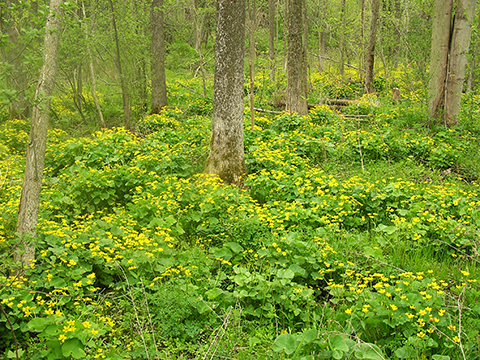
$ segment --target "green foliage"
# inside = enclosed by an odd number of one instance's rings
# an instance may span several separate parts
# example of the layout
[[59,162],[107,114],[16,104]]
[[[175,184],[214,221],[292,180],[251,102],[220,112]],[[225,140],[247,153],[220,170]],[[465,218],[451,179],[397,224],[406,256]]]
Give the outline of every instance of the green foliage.
[[[312,109],[308,115],[257,116],[253,132],[246,118],[245,143],[246,162],[249,173],[244,190],[224,185],[218,178],[202,175],[209,144],[211,120],[203,116],[212,104],[176,83],[170,84],[170,93],[181,108],[167,107],[161,114],[141,116],[134,133],[119,127],[97,131],[87,137],[70,137],[58,129],[49,132],[43,193],[38,230],[37,257],[21,277],[16,277],[11,252],[18,240],[15,231],[23,167],[22,144],[26,145],[28,125],[18,120],[0,124],[0,158],[1,166],[0,183],[0,254],[2,261],[0,299],[18,341],[20,359],[134,358],[202,357],[214,350],[220,356],[302,359],[322,357],[338,359],[457,358],[463,353],[475,357],[480,317],[478,304],[477,232],[480,221],[478,183],[460,181],[456,178],[475,171],[475,137],[466,129],[425,131],[421,126],[409,126],[423,117],[415,111],[420,106],[410,100],[395,106],[380,98],[367,95],[343,110],[346,116],[323,105]],[[7,358],[16,357],[15,343],[6,316],[0,317],[0,349]],[[199,81],[184,82],[197,90]]]

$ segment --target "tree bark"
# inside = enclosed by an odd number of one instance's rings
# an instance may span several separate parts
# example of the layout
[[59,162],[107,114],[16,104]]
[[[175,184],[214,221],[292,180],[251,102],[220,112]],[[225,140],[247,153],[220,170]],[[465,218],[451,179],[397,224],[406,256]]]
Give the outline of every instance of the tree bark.
[[269,48],[270,70],[270,81],[273,82],[275,81],[276,63],[275,42],[274,44],[276,30],[275,29],[275,4],[276,0],[268,0],[268,4],[269,8],[268,7],[269,21]]
[[375,49],[376,41],[377,25],[378,15],[379,17],[380,0],[372,0],[372,13],[370,29],[369,38],[367,53],[366,71],[365,78],[365,90],[367,94],[373,93],[374,89],[373,90],[374,67]]
[[113,1],[109,0],[111,9],[112,21],[113,28],[114,32],[114,37],[116,48],[116,63],[119,74],[121,84],[122,94],[122,98],[124,114],[124,125],[128,130],[130,121],[131,115],[129,96],[128,90],[125,81],[125,77],[122,69],[122,65],[120,48],[119,39],[116,21],[115,11]]
[[50,0],[49,13],[46,25],[44,43],[44,61],[37,87],[35,94],[35,104],[33,110],[29,142],[27,150],[25,171],[19,209],[17,231],[20,237],[20,243],[15,252],[14,258],[26,266],[35,258],[35,247],[36,231],[41,192],[48,127],[50,107],[50,99],[54,91],[61,26],[61,8],[62,0]]
[[199,57],[199,68],[202,76],[203,94],[204,98],[207,96],[206,81],[206,75],[204,65],[204,58],[202,46],[202,37],[205,20],[205,13],[199,14],[202,10],[198,0],[194,0],[194,15],[195,37],[195,49]]
[[152,66],[152,113],[156,114],[160,113],[161,109],[167,105],[166,79],[165,72],[165,47],[163,17],[163,0],[154,0],[152,4],[151,13],[151,30]]
[[445,96],[445,85],[447,70],[447,65],[449,50],[451,29],[451,21],[453,4],[453,0],[435,0],[433,12],[432,39],[430,63],[429,98],[429,117],[438,119],[442,117],[444,112]]
[[339,71],[341,76],[343,77],[344,73],[345,65],[345,59],[346,45],[345,35],[346,13],[346,0],[342,0],[341,7],[341,15],[342,27],[340,37],[340,42],[339,46],[340,54]]
[[304,116],[308,111],[306,94],[304,80],[305,56],[303,43],[302,39],[303,35],[303,12],[304,0],[287,0],[288,12],[287,17],[288,39],[287,68],[287,99],[286,110],[291,113],[297,113]]
[[250,102],[251,124],[251,131],[255,130],[254,129],[255,120],[254,99],[254,92],[255,70],[255,41],[256,19],[256,0],[249,0],[249,59],[250,81]]
[[214,98],[213,104],[212,127],[209,156],[206,164],[205,173],[218,175],[226,183],[242,187],[246,171],[244,155],[243,114],[244,48],[245,24],[245,0],[217,0],[217,27],[215,51]]
[[106,127],[103,115],[100,104],[97,97],[96,86],[96,81],[94,68],[93,59],[90,47],[89,40],[89,35],[85,7],[83,0],[82,2],[82,10],[84,21],[84,27],[86,46],[86,51],[88,59],[89,71],[92,89],[92,95],[94,102],[96,108],[99,116],[100,122],[102,127]]
[[458,0],[452,36],[452,40],[448,70],[448,75],[446,87],[445,108],[445,122],[448,127],[457,125],[461,99],[467,65],[467,55],[470,46],[471,30],[475,13],[476,0]]

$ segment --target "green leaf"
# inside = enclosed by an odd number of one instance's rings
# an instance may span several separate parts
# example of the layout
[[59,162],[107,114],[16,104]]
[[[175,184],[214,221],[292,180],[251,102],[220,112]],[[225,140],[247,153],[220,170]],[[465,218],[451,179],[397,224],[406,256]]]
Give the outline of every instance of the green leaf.
[[85,356],[85,352],[83,350],[83,345],[80,341],[79,339],[75,338],[74,339],[70,339],[65,341],[62,345],[61,348],[63,356],[67,357],[71,356],[75,358],[81,358],[80,355],[82,352],[84,357]]
[[237,243],[233,242],[229,242],[224,245],[228,246],[234,253],[239,253],[244,251],[244,248],[240,245]]
[[277,352],[285,351],[286,354],[289,355],[293,353],[295,351],[296,347],[296,341],[295,337],[290,334],[283,334],[279,336],[278,336],[275,341],[273,345],[273,350]]
[[304,277],[306,273],[306,271],[301,267],[298,265],[294,264],[292,265],[288,268],[296,274],[294,275],[298,275]]
[[222,290],[218,288],[213,288],[215,289],[208,290],[205,294],[209,300],[213,300],[222,294],[223,294],[223,290]]
[[40,332],[44,330],[50,323],[49,319],[45,318],[34,318],[28,323],[28,327],[33,330]]
[[450,360],[450,357],[449,356],[439,355],[433,355],[432,358],[432,360]]
[[334,359],[340,359],[342,358],[344,354],[343,351],[335,349],[334,351],[333,349],[332,355]]
[[308,344],[317,338],[318,333],[317,329],[310,329],[303,332],[304,333],[300,336],[301,342],[301,343],[305,345]]
[[347,352],[349,349],[349,348],[345,341],[344,337],[343,337],[340,335],[336,335],[328,339],[332,350],[339,350],[343,352]]

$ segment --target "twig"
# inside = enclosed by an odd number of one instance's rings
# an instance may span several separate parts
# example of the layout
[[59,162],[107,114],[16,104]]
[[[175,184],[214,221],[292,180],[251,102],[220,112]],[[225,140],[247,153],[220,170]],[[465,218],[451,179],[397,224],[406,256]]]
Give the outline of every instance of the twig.
[[149,309],[148,300],[146,295],[144,286],[143,281],[141,278],[140,280],[142,287],[142,291],[144,298],[147,312],[152,333],[152,338],[154,345],[156,353],[156,358],[159,359],[159,352],[156,341],[155,337],[155,333],[153,323]]
[[456,247],[442,240],[436,239],[430,240],[427,244],[433,241],[434,242],[436,241],[444,244],[461,253],[465,256],[471,259],[471,260],[480,264],[480,261],[476,260],[474,256],[468,254]]
[[278,111],[269,110],[260,108],[254,108],[255,111],[264,113],[277,114],[281,114],[284,112]]
[[204,95],[199,93],[195,90],[194,89],[187,86],[183,84],[178,81],[176,81],[176,83],[192,92],[200,96],[205,97]]
[[[225,318],[222,324],[218,330],[214,338],[210,344],[209,347],[202,360],[206,360],[207,356],[214,345],[215,347],[218,342],[218,341],[222,339],[229,324],[229,321],[232,310],[232,306],[231,305],[228,313],[227,313]],[[218,348],[217,346],[210,358],[210,360],[212,360]]]
[[135,316],[140,334],[144,347],[146,354],[147,360],[151,360],[150,359],[143,331],[139,318],[138,313],[133,295],[130,284],[129,283],[128,278],[123,268],[120,264],[117,263],[118,268],[119,267],[123,274],[125,278],[128,288],[132,305],[134,310]]
[[356,254],[364,257],[370,260],[373,260],[378,262],[384,265],[388,266],[404,273],[407,272],[406,270],[399,268],[391,264],[387,263],[383,261],[369,256],[365,254],[355,252]]
[[459,346],[461,350],[463,357],[464,360],[466,360],[466,357],[462,343],[461,331],[462,329],[462,305],[461,300],[463,295],[464,295],[466,288],[466,286],[464,286],[457,300],[458,311],[459,315],[458,326],[458,336]]
[[18,350],[18,344],[15,333],[13,327],[13,326],[8,316],[4,310],[3,306],[0,302],[0,309],[1,311],[4,315],[7,321],[10,326],[11,332],[14,340],[15,346],[16,358],[17,360],[19,359]]
[[360,155],[362,168],[362,172],[365,172],[364,162],[363,157],[363,155],[361,147],[359,132],[358,128],[357,131],[358,144]]

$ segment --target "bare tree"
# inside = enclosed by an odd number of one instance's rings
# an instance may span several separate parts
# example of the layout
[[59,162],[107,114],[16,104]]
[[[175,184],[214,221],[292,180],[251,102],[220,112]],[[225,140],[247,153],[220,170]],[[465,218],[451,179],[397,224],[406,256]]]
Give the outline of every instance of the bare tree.
[[50,108],[50,99],[54,91],[61,26],[61,8],[62,0],[50,0],[49,13],[46,25],[44,41],[44,61],[35,94],[35,104],[33,110],[30,137],[27,150],[25,172],[19,208],[17,232],[20,237],[21,242],[15,252],[14,258],[27,266],[35,257],[35,241],[43,174]]
[[163,15],[163,0],[153,0],[151,11],[151,28],[152,68],[152,113],[160,113],[161,109],[167,105],[166,77],[165,74],[165,49]]
[[380,0],[372,0],[372,12],[371,23],[370,27],[369,40],[367,52],[366,70],[365,81],[365,89],[366,93],[373,93],[374,64],[375,52],[376,39],[377,27],[378,15],[379,17]]
[[243,114],[244,48],[245,24],[245,0],[217,0],[217,27],[215,51],[214,97],[213,104],[212,129],[210,144],[210,151],[206,166],[205,173],[218,175],[221,179],[227,183],[242,187],[246,169],[244,157]]
[[287,67],[287,103],[286,110],[293,113],[294,112],[302,115],[307,114],[308,110],[305,79],[304,73],[306,65],[306,59],[305,48],[303,45],[303,25],[304,27],[303,14],[304,0],[287,0],[288,11],[287,16],[288,40]]
[[467,63],[467,55],[470,43],[471,31],[476,4],[475,0],[459,0],[453,17],[453,0],[435,0],[432,33],[432,42],[430,64],[429,99],[429,117],[437,119],[443,119],[446,126],[453,126],[457,124],[461,98]]

